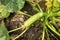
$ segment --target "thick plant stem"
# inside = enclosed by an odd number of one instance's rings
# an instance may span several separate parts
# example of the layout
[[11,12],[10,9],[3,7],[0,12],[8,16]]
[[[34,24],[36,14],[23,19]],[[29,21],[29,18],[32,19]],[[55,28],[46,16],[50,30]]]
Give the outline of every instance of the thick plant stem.
[[[43,15],[44,14],[40,12],[32,16],[27,20],[24,22],[24,27],[21,27],[24,28],[26,27],[27,28],[28,28],[36,21],[42,17]],[[8,33],[13,32],[17,30],[21,29],[22,28],[20,27],[19,28],[9,31],[10,32]]]
[[27,20],[24,22],[24,26],[27,28],[30,28],[28,27],[32,25],[32,24],[43,16],[43,13],[41,12],[38,13],[32,16]]
[[[19,35],[15,38],[13,40],[17,39],[18,38],[22,35],[29,29],[32,24],[43,16],[43,13],[40,12],[32,16],[27,20],[24,22],[24,27],[26,27],[26,29]],[[13,31],[14,31],[14,30],[13,29]],[[16,30],[15,29],[15,31],[16,31]]]

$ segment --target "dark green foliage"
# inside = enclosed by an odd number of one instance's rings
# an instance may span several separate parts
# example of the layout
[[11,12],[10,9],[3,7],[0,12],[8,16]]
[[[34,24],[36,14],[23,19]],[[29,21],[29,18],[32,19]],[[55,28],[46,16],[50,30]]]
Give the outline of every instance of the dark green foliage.
[[[0,18],[3,17],[1,18],[6,18],[9,16],[10,12],[15,12],[20,11],[23,7],[25,3],[25,0],[0,0],[0,14],[3,16],[0,16]],[[7,14],[9,15],[6,15]],[[6,17],[6,16],[7,16],[7,17]]]
[[0,25],[0,40],[9,40],[9,37],[8,32],[4,24],[4,22],[1,22]]

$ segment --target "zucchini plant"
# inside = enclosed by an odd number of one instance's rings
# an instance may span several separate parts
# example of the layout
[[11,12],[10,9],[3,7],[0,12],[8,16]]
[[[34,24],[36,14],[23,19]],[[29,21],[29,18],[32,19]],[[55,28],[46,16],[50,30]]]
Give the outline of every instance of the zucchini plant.
[[[26,0],[32,7],[33,9],[37,11],[37,13],[29,18],[29,19],[24,22],[24,26],[23,24],[22,27],[12,30],[9,32],[13,32],[17,30],[22,29],[24,28],[25,30],[19,35],[15,38],[13,40],[17,39],[18,38],[26,32],[31,26],[33,24],[37,21],[40,21],[43,25],[41,26],[43,26],[42,39],[43,40],[45,39],[45,33],[47,36],[47,40],[51,40],[50,39],[49,35],[50,36],[49,34],[51,34],[56,40],[60,40],[55,36],[56,34],[59,38],[60,37],[60,33],[58,32],[59,28],[57,24],[57,22],[60,22],[60,18],[59,20],[60,14],[60,1],[56,0],[44,0],[46,1],[45,5],[46,7],[46,11],[43,11],[38,2],[38,0],[34,0],[33,3],[28,0]],[[42,20],[41,21],[41,19],[42,19]],[[52,34],[53,34],[53,35],[52,35]]]
[[[24,31],[22,33],[15,38],[11,40],[15,40],[25,33],[31,26],[33,24],[37,21],[39,21],[44,24],[41,26],[43,26],[42,39],[43,40],[44,40],[45,34],[46,34],[48,38],[46,39],[49,40],[50,40],[49,35],[50,37],[49,32],[53,37],[55,37],[56,40],[57,40],[59,39],[55,36],[56,34],[59,38],[60,37],[60,33],[58,32],[59,28],[57,24],[57,22],[60,22],[60,18],[59,20],[60,14],[60,2],[57,0],[44,0],[46,1],[45,6],[46,4],[46,11],[43,11],[38,2],[38,0],[34,0],[34,2],[32,3],[28,0],[26,0],[32,7],[33,9],[37,11],[37,13],[36,14],[32,16],[24,22],[24,25],[21,25],[23,26],[16,29],[9,31],[9,33],[13,32],[17,30],[23,29]],[[1,5],[0,8],[1,9],[0,12],[0,17],[3,18],[7,18],[10,14],[11,13],[15,12],[20,13],[20,11],[19,11],[23,6],[25,2],[25,0],[5,0],[0,0]],[[5,32],[4,31],[4,30],[1,29],[1,31]],[[6,34],[8,33],[7,31]],[[42,19],[42,20],[41,21],[41,19]],[[2,24],[1,23],[1,25],[2,25]],[[25,29],[26,30],[24,30],[24,29]],[[51,33],[51,31],[52,31],[52,32]],[[6,35],[5,34],[5,36],[6,36]],[[2,39],[2,38],[1,37],[1,39]],[[5,40],[5,39],[4,38],[4,40]],[[53,35],[52,35],[52,34],[53,34]]]

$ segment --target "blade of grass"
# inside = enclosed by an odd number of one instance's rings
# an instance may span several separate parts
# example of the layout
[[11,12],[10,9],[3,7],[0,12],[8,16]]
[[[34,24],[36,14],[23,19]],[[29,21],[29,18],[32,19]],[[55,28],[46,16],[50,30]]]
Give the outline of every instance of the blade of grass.
[[55,27],[53,25],[49,23],[50,27],[54,30],[56,31]]
[[53,21],[53,24],[58,30],[59,28],[55,21]]
[[22,14],[30,17],[31,15],[28,14],[20,11],[18,11],[17,14]]
[[9,33],[22,29],[24,29],[26,27],[24,26],[17,28],[9,31]]
[[50,22],[53,26],[54,25],[55,28],[58,29],[59,29],[59,28],[55,20],[54,21],[54,17],[53,16],[50,20]]
[[51,27],[47,21],[46,24],[48,28],[59,36],[60,36],[60,34],[52,28]]
[[57,40],[59,39],[52,33],[47,29],[50,34]]
[[25,29],[22,33],[13,39],[14,40],[18,39],[18,38],[24,34],[28,29]]
[[50,40],[49,36],[48,29],[46,28],[47,40]]
[[42,36],[42,40],[44,40],[45,32],[45,30],[43,30]]
[[45,30],[46,32],[45,26],[44,24],[42,35],[42,40],[44,40],[45,36]]
[[37,1],[39,0],[36,0],[35,2],[38,8],[41,12],[43,12],[40,6]]

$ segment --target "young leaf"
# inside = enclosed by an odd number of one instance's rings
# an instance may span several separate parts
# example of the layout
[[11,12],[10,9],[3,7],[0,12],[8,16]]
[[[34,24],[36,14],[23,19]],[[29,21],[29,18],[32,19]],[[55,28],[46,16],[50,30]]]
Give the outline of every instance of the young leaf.
[[1,22],[0,25],[0,40],[9,40],[9,35],[7,30],[4,24],[4,22]]
[[3,10],[0,15],[1,15],[2,18],[7,18],[10,14],[8,11],[4,10]]
[[59,0],[54,0],[53,2],[53,6],[56,7],[60,7],[60,5],[58,1]]

